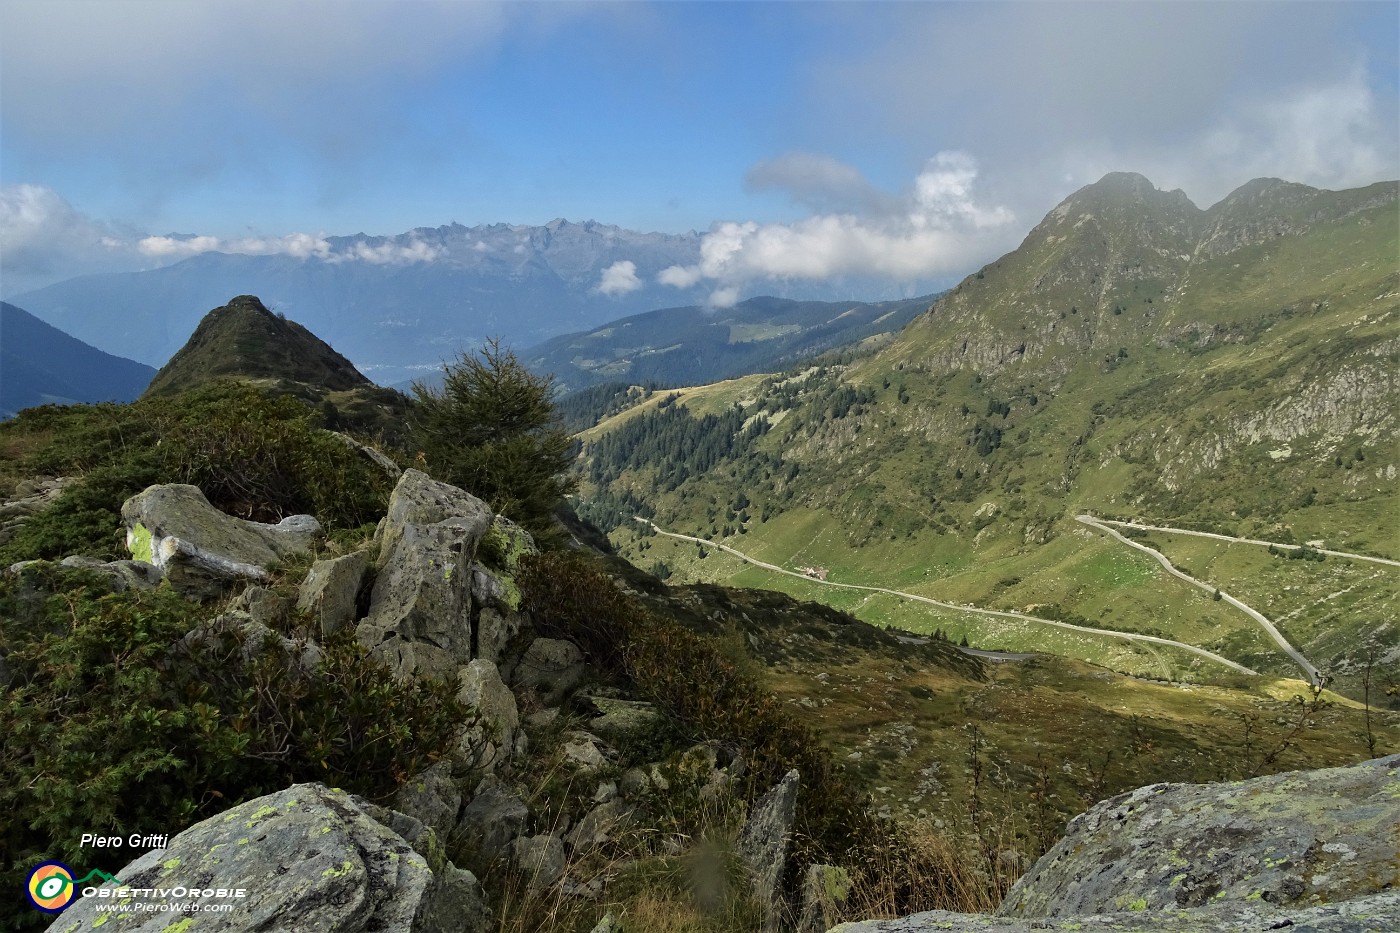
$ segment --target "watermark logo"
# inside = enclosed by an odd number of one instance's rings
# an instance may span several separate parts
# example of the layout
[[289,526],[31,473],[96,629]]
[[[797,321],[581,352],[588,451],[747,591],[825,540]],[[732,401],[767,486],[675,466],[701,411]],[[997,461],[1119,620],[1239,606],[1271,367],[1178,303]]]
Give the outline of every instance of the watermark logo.
[[36,909],[50,913],[59,913],[69,906],[79,894],[79,886],[87,883],[96,877],[102,881],[122,884],[116,878],[100,870],[94,869],[81,879],[75,879],[71,868],[62,862],[46,861],[36,866],[29,875],[26,886],[26,893],[31,903]]
[[72,871],[67,865],[54,861],[46,861],[33,868],[28,878],[26,891],[31,902],[37,909],[50,913],[60,913],[76,898],[77,890]]

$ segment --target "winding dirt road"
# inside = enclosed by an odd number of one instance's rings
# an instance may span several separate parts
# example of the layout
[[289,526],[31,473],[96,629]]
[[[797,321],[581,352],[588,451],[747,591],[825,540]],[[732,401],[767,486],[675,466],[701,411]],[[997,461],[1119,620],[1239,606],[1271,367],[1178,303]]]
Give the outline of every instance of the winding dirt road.
[[647,519],[634,515],[635,521],[648,525],[663,536],[689,541],[726,552],[748,563],[769,571],[795,577],[810,583],[846,589],[885,594],[958,612],[1005,618],[1052,626],[1078,632],[1161,645],[1181,649],[1243,673],[1253,675],[1257,672],[1212,652],[1187,644],[1154,636],[1086,627],[1014,612],[973,608],[887,588],[819,580],[804,574],[753,558],[727,545],[716,543],[699,537],[666,531]]
[[[1310,684],[1316,686],[1322,681],[1322,674],[1296,648],[1289,643],[1268,618],[1236,598],[1179,570],[1159,551],[1131,539],[1109,526],[1109,522],[1099,520],[1088,514],[1076,515],[1076,521],[1107,534],[1127,545],[1149,555],[1170,574],[1212,595],[1218,594],[1219,598],[1245,613],[1257,622],[1274,641],[1305,673]],[[1130,525],[1130,527],[1147,529],[1152,526]],[[1125,525],[1129,523],[1113,522],[1110,524]],[[1226,536],[1210,535],[1221,538]]]
[[[1271,547],[1282,550],[1298,550],[1306,545],[1287,544],[1256,539],[1242,538],[1215,533],[1163,526],[1096,518],[1095,521],[1102,524],[1136,529],[1166,532],[1207,538],[1229,542]],[[1400,561],[1355,553],[1318,548],[1310,548],[1315,552],[1326,555],[1381,564],[1394,567],[1400,567]]]

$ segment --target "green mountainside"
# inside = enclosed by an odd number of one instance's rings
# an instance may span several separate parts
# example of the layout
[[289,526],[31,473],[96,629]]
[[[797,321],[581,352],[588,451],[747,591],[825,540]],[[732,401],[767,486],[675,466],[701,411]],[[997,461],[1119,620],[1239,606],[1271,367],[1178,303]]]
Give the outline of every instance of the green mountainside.
[[1282,635],[1351,695],[1362,694],[1366,656],[1396,675],[1395,567],[1346,559],[1290,560],[1300,552],[1152,531],[1149,543],[1208,586],[1204,592],[1172,577],[1149,556],[1075,521],[1078,514],[1399,559],[1396,486],[1400,287],[1397,182],[1332,193],[1272,179],[1252,181],[1206,211],[1136,175],[1113,174],[1065,199],[1013,251],[973,274],[877,351],[833,355],[801,370],[646,396],[584,433],[584,513],[607,527],[625,556],[681,578],[773,587],[845,608],[870,621],[964,637],[983,646],[1064,654],[1159,679],[1211,679],[1211,663],[1177,651],[826,586],[745,564],[733,556],[657,535],[631,518],[649,516],[664,530],[709,538],[786,569],[821,568],[831,580],[884,587],[960,604],[1025,613],[1095,628],[1150,634],[1198,646],[1270,675],[1297,677],[1301,672],[1256,623],[1222,597],[1237,596],[1277,623]]
[[552,373],[563,391],[572,391],[606,382],[649,383],[672,386],[697,384],[789,367],[802,358],[879,335],[896,332],[929,306],[930,296],[874,303],[802,301],[768,297],[751,298],[724,310],[691,306],[658,310],[623,318],[586,333],[564,335],[526,351],[524,358],[534,371]]

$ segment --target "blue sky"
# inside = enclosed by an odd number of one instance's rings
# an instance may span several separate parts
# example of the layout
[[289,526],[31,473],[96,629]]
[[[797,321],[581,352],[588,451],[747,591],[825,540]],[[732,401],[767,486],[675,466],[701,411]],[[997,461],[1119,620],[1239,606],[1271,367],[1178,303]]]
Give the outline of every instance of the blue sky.
[[[1111,170],[1138,171],[1206,206],[1254,176],[1273,175],[1335,189],[1400,176],[1397,88],[1400,5],[1392,3],[757,3],[215,2],[0,0],[0,287],[7,293],[89,270],[150,267],[189,254],[161,252],[149,234],[198,234],[212,248],[276,251],[294,235],[397,234],[417,226],[594,219],[638,230],[715,231],[715,244],[758,276],[783,273],[815,277],[867,261],[872,272],[958,274],[1012,247],[1060,198]],[[795,263],[803,256],[844,255],[844,261]]]

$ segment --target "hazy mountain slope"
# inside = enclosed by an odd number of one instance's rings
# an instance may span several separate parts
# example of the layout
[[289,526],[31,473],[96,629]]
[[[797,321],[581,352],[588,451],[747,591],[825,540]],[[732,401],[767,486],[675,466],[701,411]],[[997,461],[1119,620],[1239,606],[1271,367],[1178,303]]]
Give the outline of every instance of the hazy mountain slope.
[[[674,530],[720,538],[775,564],[823,566],[838,574],[994,608],[1027,608],[1114,628],[1175,636],[1277,674],[1291,667],[1244,616],[1207,596],[1166,585],[1153,564],[1073,523],[1080,511],[1287,542],[1325,539],[1330,547],[1396,557],[1397,412],[1400,408],[1400,279],[1395,182],[1347,192],[1325,192],[1273,180],[1251,182],[1206,212],[1134,175],[1111,175],[1065,200],[1012,252],[967,279],[878,352],[782,377],[754,378],[685,393],[664,412],[657,398],[588,433],[593,516],[618,522],[640,507]],[[1391,572],[1273,558],[1265,609],[1314,661],[1338,671],[1357,660],[1365,636],[1394,645],[1395,581]],[[1033,626],[1022,630],[851,598],[849,607],[908,627],[927,623],[1018,649],[1053,643],[1068,653],[1105,649],[1068,647]],[[676,574],[812,593],[727,560],[698,560],[695,548],[655,544],[656,553]],[[644,541],[615,535],[632,557]],[[1134,669],[1157,670],[1145,656]]]
[[10,417],[21,409],[51,402],[63,403],[113,401],[129,401],[140,395],[156,372],[149,366],[103,352],[45,323],[23,309],[0,301],[0,418]]
[[524,359],[536,371],[554,374],[563,390],[573,390],[608,381],[670,385],[693,385],[747,374],[783,369],[804,357],[878,334],[897,331],[929,306],[932,295],[905,300],[873,303],[796,301],[769,297],[752,298],[727,309],[709,309],[699,306],[663,309],[620,319],[589,332],[558,337],[525,352]]

